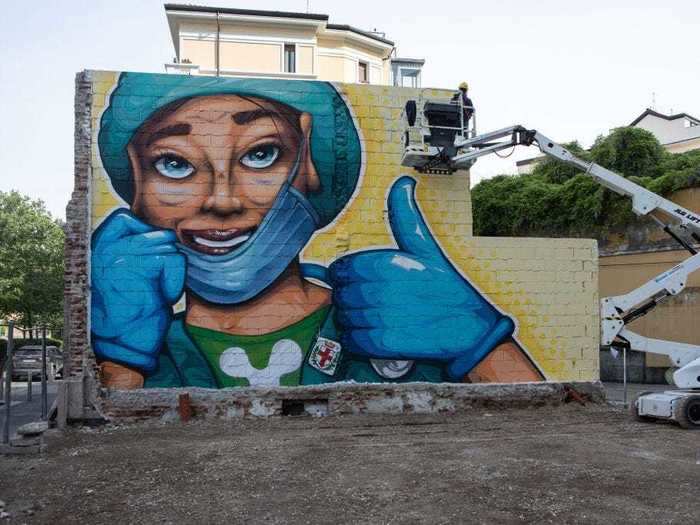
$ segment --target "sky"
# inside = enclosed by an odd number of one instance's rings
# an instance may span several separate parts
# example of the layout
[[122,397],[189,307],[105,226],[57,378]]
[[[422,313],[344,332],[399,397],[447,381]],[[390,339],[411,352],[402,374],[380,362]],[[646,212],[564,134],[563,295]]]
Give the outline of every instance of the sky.
[[[331,22],[382,31],[397,44],[399,56],[424,58],[423,87],[453,88],[466,79],[477,110],[479,133],[515,124],[535,128],[561,143],[576,139],[587,148],[599,134],[629,123],[655,100],[655,109],[664,112],[686,112],[700,117],[700,57],[698,39],[700,4],[697,0],[635,1],[591,0],[576,3],[566,0],[446,1],[309,0],[309,12],[328,14]],[[73,187],[73,106],[75,73],[87,69],[164,72],[164,65],[175,54],[160,0],[1,0],[0,45],[3,55],[0,77],[0,191],[16,190],[44,201],[53,215],[62,218]],[[472,184],[500,173],[516,173],[515,160],[536,156],[538,151],[520,149],[507,159],[480,158],[472,169]],[[306,12],[307,0],[196,0],[195,4],[243,8]]]

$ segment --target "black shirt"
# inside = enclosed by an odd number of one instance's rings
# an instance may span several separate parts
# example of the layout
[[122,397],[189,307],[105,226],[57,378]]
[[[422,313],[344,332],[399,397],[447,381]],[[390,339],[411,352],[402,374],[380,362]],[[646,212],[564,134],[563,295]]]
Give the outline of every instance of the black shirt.
[[467,95],[466,91],[460,90],[453,95],[452,100],[457,101],[461,96],[461,100],[464,107],[463,109],[465,122],[469,120],[474,112],[473,108],[474,106],[472,101]]

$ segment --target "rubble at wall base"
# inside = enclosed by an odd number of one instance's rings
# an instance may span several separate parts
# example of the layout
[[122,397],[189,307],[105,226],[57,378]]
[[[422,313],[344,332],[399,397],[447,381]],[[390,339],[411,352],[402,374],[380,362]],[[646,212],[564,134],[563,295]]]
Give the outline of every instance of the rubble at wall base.
[[449,414],[462,412],[477,408],[500,409],[559,405],[578,397],[588,402],[599,403],[605,402],[605,395],[601,382],[581,382],[565,383],[546,382],[542,383],[498,384],[407,383],[401,384],[379,384],[339,383],[314,386],[263,388],[236,388],[217,390],[198,388],[124,390],[102,390],[98,400],[99,410],[106,419],[113,423],[138,421],[151,419],[178,420],[179,396],[189,394],[193,418],[200,418],[277,417],[287,415],[333,416],[367,414]]

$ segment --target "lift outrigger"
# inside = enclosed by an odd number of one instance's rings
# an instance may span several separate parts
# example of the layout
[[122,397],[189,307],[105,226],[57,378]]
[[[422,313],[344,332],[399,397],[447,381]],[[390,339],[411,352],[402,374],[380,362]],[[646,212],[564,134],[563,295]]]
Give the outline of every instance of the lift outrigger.
[[595,163],[579,158],[565,148],[536,130],[517,125],[479,135],[465,125],[461,101],[409,101],[404,112],[406,119],[402,165],[412,167],[423,173],[450,173],[462,169],[467,169],[480,157],[519,146],[536,145],[545,155],[577,167],[601,185],[632,200],[632,209],[637,215],[651,217],[669,235],[690,253],[690,257],[627,294],[601,298],[601,346],[616,349],[624,348],[668,356],[677,368],[673,375],[673,381],[679,389],[662,392],[640,394],[631,408],[639,419],[665,419],[674,421],[686,428],[700,429],[700,346],[645,337],[630,330],[627,325],[636,319],[647,314],[660,304],[683,290],[687,284],[689,275],[700,268],[700,255],[693,245],[700,242],[700,216],[666,199]]

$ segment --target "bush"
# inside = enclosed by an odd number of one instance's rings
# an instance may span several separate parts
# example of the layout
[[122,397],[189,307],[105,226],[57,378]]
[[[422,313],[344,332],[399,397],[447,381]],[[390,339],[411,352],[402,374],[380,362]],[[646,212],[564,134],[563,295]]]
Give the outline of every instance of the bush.
[[616,129],[606,137],[599,137],[591,148],[590,152],[592,160],[601,165],[626,177],[634,176],[655,178],[662,175],[661,163],[669,155],[651,132],[638,128],[626,127]]
[[[534,167],[534,171],[537,175],[541,176],[548,182],[561,184],[573,178],[581,173],[579,168],[560,162],[550,157],[546,157]],[[561,144],[575,155],[583,159],[588,161],[592,160],[590,153],[584,150],[577,141],[565,144]]]

